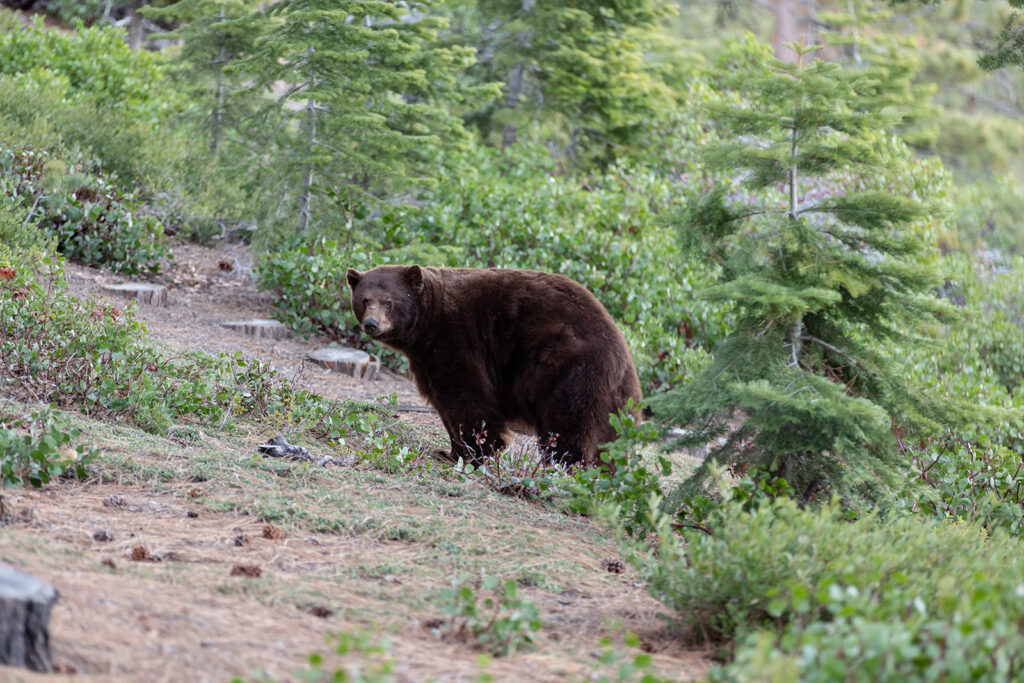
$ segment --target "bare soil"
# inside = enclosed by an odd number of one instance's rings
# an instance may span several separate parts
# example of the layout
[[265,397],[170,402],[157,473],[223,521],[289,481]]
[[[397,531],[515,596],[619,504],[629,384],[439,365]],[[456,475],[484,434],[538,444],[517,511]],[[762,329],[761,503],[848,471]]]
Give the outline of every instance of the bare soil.
[[[684,646],[658,615],[667,610],[651,598],[628,565],[621,575],[607,571],[617,545],[597,524],[532,503],[502,496],[477,484],[342,468],[285,467],[252,454],[265,435],[244,427],[225,434],[199,430],[199,445],[187,445],[122,426],[73,418],[85,437],[102,450],[99,476],[88,482],[62,481],[44,488],[4,491],[0,511],[0,559],[52,583],[61,593],[50,623],[56,673],[44,676],[0,667],[0,681],[159,681],[298,680],[313,651],[325,655],[324,672],[360,663],[364,672],[387,662],[398,681],[474,681],[486,673],[501,681],[595,680],[600,675],[618,676],[598,662],[601,638],[610,637],[629,658],[638,653],[621,645],[624,632],[635,632],[659,673],[673,680],[701,679],[711,664],[706,652]],[[271,316],[271,304],[254,289],[246,250],[181,246],[157,281],[170,287],[168,308],[140,307],[150,338],[169,349],[235,353],[265,361],[322,396],[370,401],[395,393],[401,405],[425,407],[409,379],[387,372],[369,382],[325,371],[302,360],[318,340],[268,340],[244,336],[222,327],[222,321]],[[538,606],[544,625],[535,645],[506,658],[482,659],[471,643],[442,639],[435,626],[446,619],[436,594],[456,578],[473,580],[488,574],[518,580],[521,596]],[[99,285],[118,280],[105,272],[68,264],[70,295],[100,298]],[[363,635],[383,650],[331,655],[338,634]],[[439,420],[433,412],[406,412],[401,416],[442,445]]]

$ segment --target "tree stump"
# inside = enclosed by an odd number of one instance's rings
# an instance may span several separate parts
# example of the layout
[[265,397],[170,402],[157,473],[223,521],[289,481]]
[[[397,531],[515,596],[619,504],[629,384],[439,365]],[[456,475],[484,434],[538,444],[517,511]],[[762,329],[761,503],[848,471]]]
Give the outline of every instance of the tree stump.
[[223,325],[235,331],[259,338],[264,338],[274,340],[278,340],[286,336],[288,332],[287,327],[278,321],[263,319],[255,319],[246,321],[234,321],[224,322]]
[[106,293],[120,296],[127,299],[134,299],[143,304],[166,307],[167,303],[167,291],[164,286],[150,283],[124,283],[103,285],[103,289]]
[[0,564],[0,665],[22,667],[35,671],[48,672],[52,669],[49,638],[49,621],[51,609],[58,596],[56,589],[30,575]]
[[360,350],[342,347],[329,347],[310,352],[307,357],[317,364],[336,372],[347,374],[365,380],[372,380],[376,377],[380,369],[380,360],[372,355]]

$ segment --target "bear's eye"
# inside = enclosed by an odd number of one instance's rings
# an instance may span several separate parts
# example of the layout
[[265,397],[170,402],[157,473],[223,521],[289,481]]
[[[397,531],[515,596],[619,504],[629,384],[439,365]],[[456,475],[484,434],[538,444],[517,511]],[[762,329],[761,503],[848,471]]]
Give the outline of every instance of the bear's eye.
[[364,298],[361,303],[364,308],[368,306],[369,301],[368,298]]
[[391,310],[392,306],[392,302],[391,300],[387,300],[386,302],[385,300],[385,307],[387,310]]

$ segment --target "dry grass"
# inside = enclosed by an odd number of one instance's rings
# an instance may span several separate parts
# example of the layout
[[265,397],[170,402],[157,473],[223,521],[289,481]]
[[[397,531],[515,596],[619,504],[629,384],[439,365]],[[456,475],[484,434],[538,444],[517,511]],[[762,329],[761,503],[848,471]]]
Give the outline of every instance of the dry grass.
[[[0,539],[0,558],[55,584],[62,594],[52,618],[55,663],[79,680],[227,680],[236,676],[292,680],[312,651],[328,652],[324,639],[332,633],[369,633],[387,637],[391,647],[379,657],[394,661],[399,680],[475,680],[482,671],[476,652],[464,644],[439,642],[422,624],[443,615],[437,592],[454,580],[492,575],[519,580],[522,596],[538,605],[545,625],[535,650],[490,662],[485,669],[499,680],[583,680],[596,670],[600,638],[638,632],[662,673],[680,681],[701,676],[708,666],[702,654],[680,647],[664,630],[657,605],[629,573],[611,574],[601,567],[601,559],[615,555],[615,547],[591,521],[566,516],[539,504],[503,497],[478,484],[416,475],[387,476],[375,471],[311,467],[252,458],[245,442],[259,437],[246,430],[208,440],[208,447],[186,447],[133,430],[75,418],[76,426],[106,450],[99,477],[88,483],[63,482],[45,489],[3,492],[11,515]],[[259,567],[259,578],[231,574],[236,566]],[[147,550],[144,562],[130,559],[139,546]],[[264,530],[272,519],[279,532]]]

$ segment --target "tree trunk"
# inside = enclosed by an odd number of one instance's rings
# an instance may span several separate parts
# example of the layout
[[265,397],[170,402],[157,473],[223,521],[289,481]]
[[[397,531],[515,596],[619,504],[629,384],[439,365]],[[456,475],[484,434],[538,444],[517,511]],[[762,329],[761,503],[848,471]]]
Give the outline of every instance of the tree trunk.
[[[217,64],[218,63],[216,91],[216,106],[213,118],[213,125],[211,133],[210,151],[215,153],[218,149],[223,119],[223,112],[225,97],[225,86],[223,70],[227,60],[227,55],[226,48],[222,45],[219,49]],[[225,16],[223,8],[219,12],[219,20],[223,21]]]
[[[511,110],[519,108],[523,87],[524,72],[527,65],[521,59],[513,68],[509,80],[509,89],[505,107]],[[504,125],[502,133],[502,149],[506,148],[514,144],[517,140],[517,123],[509,122]],[[521,32],[515,37],[519,45],[524,51],[529,47],[530,39],[530,32]],[[522,0],[522,12],[527,13],[534,9],[535,0]]]
[[128,39],[129,47],[133,50],[137,50],[141,48],[144,38],[143,21],[143,17],[139,10],[142,4],[142,0],[135,0],[130,7],[130,17],[128,33]]
[[[311,214],[311,199],[314,174],[314,170],[311,160],[307,164],[302,193],[300,200],[298,233],[304,232],[309,226]],[[311,158],[317,141],[317,107],[315,99],[309,98],[307,102],[306,113],[306,126],[309,137],[307,145],[307,158]],[[309,87],[313,88],[317,85],[312,60],[314,49],[311,45],[307,50]]]
[[49,637],[49,621],[51,609],[59,594],[54,588],[30,575],[0,564],[0,665],[27,668],[34,671],[50,672],[52,668]]
[[781,61],[791,63],[796,62],[797,54],[785,45],[803,40],[807,44],[813,44],[817,39],[815,28],[816,7],[813,0],[774,0],[775,6],[775,25],[772,36],[772,44],[777,58]]
[[[523,83],[523,74],[525,67],[524,62],[518,62],[513,68],[509,81],[509,88],[506,103],[506,107],[511,110],[517,109],[520,103]],[[503,126],[502,137],[502,147],[506,148],[514,144],[517,139],[517,125],[512,122],[508,122]]]

